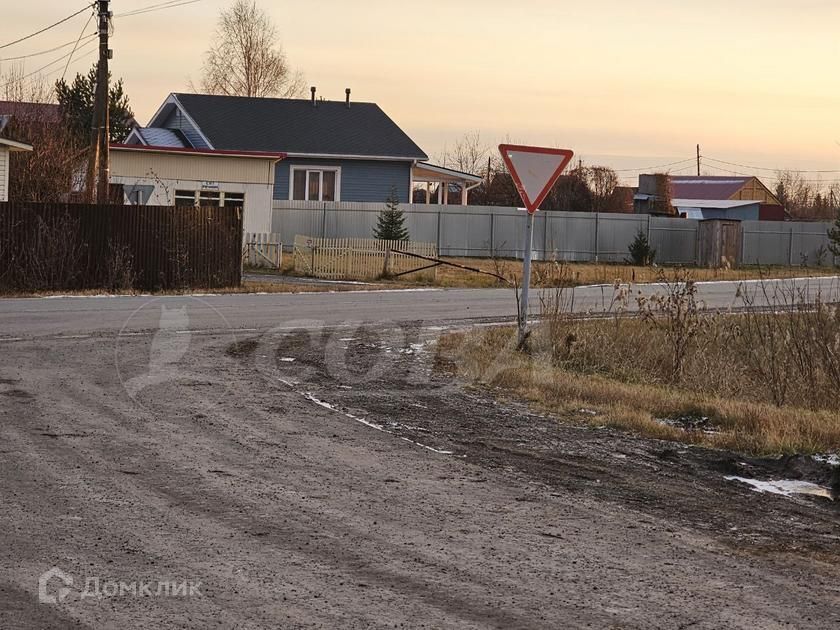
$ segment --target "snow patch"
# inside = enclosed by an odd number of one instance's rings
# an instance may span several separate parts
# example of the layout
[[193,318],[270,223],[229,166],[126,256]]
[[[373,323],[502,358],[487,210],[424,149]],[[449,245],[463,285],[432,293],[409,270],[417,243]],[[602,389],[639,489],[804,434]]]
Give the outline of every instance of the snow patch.
[[827,464],[831,466],[840,466],[840,454],[833,453],[831,454],[824,454],[814,455],[813,459],[818,462]]
[[761,493],[767,493],[780,495],[790,497],[795,494],[803,494],[822,497],[834,500],[833,494],[831,490],[813,483],[799,480],[781,480],[763,481],[735,476],[725,476],[726,481],[737,481],[751,486],[754,491]]

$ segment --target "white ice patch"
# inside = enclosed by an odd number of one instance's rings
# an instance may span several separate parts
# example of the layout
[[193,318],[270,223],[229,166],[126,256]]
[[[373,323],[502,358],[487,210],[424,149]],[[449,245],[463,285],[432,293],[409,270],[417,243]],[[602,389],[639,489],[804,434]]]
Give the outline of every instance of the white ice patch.
[[815,455],[813,457],[814,460],[818,462],[827,464],[831,466],[840,466],[840,454],[834,453],[833,454]]
[[296,361],[296,359],[291,357],[283,357],[278,360],[281,362],[291,363]]
[[818,496],[834,500],[831,490],[813,483],[799,480],[783,480],[763,481],[735,476],[726,476],[725,479],[729,481],[737,481],[749,485],[755,492],[776,494],[789,497],[795,494],[804,494],[814,496]]

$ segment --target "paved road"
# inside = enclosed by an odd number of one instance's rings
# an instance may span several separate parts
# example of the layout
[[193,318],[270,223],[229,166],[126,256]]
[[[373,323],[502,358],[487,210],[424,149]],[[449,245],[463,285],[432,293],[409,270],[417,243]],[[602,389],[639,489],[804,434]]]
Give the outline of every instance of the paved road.
[[[145,330],[159,327],[161,306],[175,308],[187,304],[189,317],[187,328],[192,330],[225,328],[264,330],[285,325],[302,326],[336,325],[345,322],[395,322],[418,321],[430,322],[487,319],[491,320],[510,319],[515,311],[514,293],[505,289],[431,289],[400,291],[371,291],[293,294],[197,296],[193,298],[177,297],[76,297],[17,299],[0,300],[0,337],[7,337]],[[565,291],[568,304],[577,312],[601,312],[610,308],[614,293],[613,286],[591,286]],[[731,282],[698,283],[698,296],[707,308],[722,309],[742,306],[742,301],[737,295],[740,283]],[[840,296],[840,281],[836,276],[796,281],[766,282],[766,290],[771,297],[776,290],[792,287],[809,295]],[[659,285],[639,285],[628,288],[632,295],[641,292],[647,295],[664,290]],[[765,299],[756,282],[744,284],[749,292],[758,292],[757,302],[762,305]],[[541,292],[534,291],[531,301],[532,312],[539,313]],[[628,306],[632,309],[635,301],[631,298]]]
[[[428,343],[443,323],[509,316],[513,301],[508,291],[450,291],[151,298],[0,299],[0,628],[553,628],[836,628],[840,622],[837,507],[830,500],[760,495],[723,477],[793,473],[729,454],[680,447],[565,422],[464,387],[433,369]],[[611,299],[611,288],[576,291],[576,309],[595,308]],[[702,297],[725,309],[734,299],[734,285],[703,285]],[[45,584],[44,595],[64,600],[39,604],[39,577],[54,567],[63,571]],[[323,328],[346,321],[373,322],[365,329]],[[810,474],[831,475],[830,467],[808,460]],[[388,321],[414,323],[389,332]]]

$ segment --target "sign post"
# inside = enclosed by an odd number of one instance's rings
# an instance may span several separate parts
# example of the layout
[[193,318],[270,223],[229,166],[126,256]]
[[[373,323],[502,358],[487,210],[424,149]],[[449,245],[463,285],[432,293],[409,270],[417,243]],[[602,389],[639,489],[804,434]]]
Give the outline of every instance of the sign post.
[[573,152],[569,150],[506,144],[501,144],[499,148],[502,158],[510,173],[527,211],[523,260],[523,270],[522,287],[520,295],[520,310],[518,314],[518,346],[522,348],[527,337],[527,325],[533,241],[534,216],[539,207],[573,157]]

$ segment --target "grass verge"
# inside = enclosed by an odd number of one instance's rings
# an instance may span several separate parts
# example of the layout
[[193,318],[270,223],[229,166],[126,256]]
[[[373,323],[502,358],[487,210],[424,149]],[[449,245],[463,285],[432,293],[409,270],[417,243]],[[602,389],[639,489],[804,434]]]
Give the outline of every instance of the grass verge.
[[624,381],[605,375],[582,372],[553,365],[545,356],[530,356],[515,349],[516,331],[511,327],[447,335],[442,339],[439,348],[439,361],[446,367],[475,382],[483,383],[500,393],[533,403],[539,408],[575,422],[624,429],[649,437],[734,450],[755,455],[827,453],[840,450],[840,418],[835,411],[806,409],[751,400],[727,398],[673,386]]
[[[510,327],[478,330],[444,337],[439,346],[439,361],[461,375],[574,420],[626,429],[648,436],[729,449],[760,455],[787,453],[825,453],[840,450],[840,307],[801,292],[793,286],[741,290],[744,310],[735,314],[704,313],[696,298],[696,285],[685,272],[677,272],[674,278],[664,280],[661,293],[651,297],[637,296],[638,312],[632,316],[626,316],[626,292],[618,308],[597,319],[581,319],[571,315],[562,289],[542,291],[540,322],[532,329],[525,352],[517,349],[516,331]],[[771,309],[752,308],[759,294]]]

